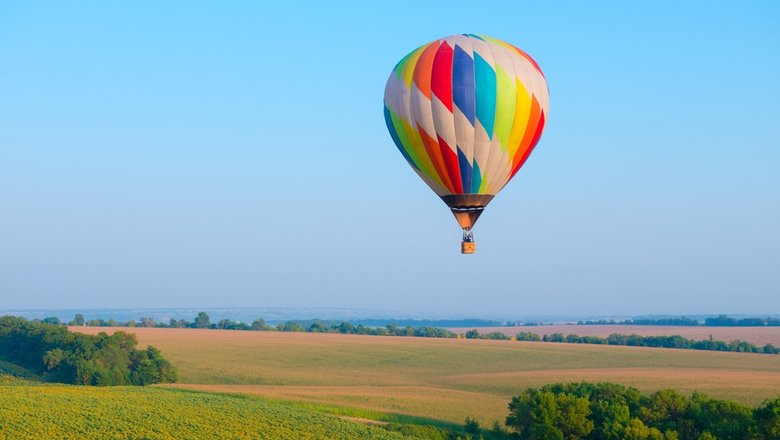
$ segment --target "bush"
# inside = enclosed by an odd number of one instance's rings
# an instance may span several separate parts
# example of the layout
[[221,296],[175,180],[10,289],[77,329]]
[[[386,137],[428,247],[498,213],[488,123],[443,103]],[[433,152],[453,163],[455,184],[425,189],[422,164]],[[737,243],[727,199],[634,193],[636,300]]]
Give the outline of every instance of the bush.
[[466,417],[464,424],[464,429],[467,433],[471,434],[475,434],[479,433],[480,429],[480,427],[478,421],[469,417]]

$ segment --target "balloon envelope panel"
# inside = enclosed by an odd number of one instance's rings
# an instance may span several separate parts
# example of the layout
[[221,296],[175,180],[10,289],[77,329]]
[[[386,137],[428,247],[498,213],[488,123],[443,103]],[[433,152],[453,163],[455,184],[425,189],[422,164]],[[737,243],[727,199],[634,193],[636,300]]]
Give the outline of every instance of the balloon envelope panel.
[[544,76],[536,62],[526,53],[503,41],[482,35],[463,34],[446,37],[422,46],[410,53],[397,64],[387,82],[384,98],[384,113],[389,132],[401,153],[422,179],[440,196],[467,194],[495,195],[514,175],[524,163],[540,138],[549,109],[549,94]]

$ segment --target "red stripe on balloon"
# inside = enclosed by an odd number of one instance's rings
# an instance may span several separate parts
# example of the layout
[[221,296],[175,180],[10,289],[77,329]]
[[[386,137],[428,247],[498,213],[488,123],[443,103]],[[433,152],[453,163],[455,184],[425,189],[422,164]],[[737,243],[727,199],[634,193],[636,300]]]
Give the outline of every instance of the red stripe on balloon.
[[453,55],[453,49],[444,41],[438,49],[434,57],[431,75],[431,89],[434,95],[452,112],[452,77]]
[[532,64],[539,73],[544,77],[544,75],[540,67],[537,63],[529,54],[513,45],[509,44],[509,45],[523,57]]
[[460,194],[464,193],[462,185],[457,155],[440,136],[437,135],[439,146],[450,180],[453,185],[454,193],[456,194]]

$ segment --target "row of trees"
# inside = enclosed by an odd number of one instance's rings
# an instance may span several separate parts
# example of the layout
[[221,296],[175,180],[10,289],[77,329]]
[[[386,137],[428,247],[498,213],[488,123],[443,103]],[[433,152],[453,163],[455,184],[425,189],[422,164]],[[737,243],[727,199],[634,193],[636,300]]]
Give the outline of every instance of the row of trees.
[[620,321],[611,320],[583,321],[578,321],[577,325],[649,325],[672,326],[697,326],[702,325],[700,321],[683,316],[682,317],[676,318],[642,319],[643,318],[635,319],[631,319]]
[[175,368],[164,358],[156,348],[150,346],[145,349],[137,349],[137,341],[134,335],[119,331],[110,336],[105,333],[93,335],[70,332],[66,327],[49,323],[28,321],[22,318],[6,316],[0,319],[0,359],[13,363],[41,376],[46,381],[86,385],[146,385],[155,383],[174,382],[177,376]]
[[504,340],[510,340],[511,338],[505,334],[501,332],[492,332],[483,334],[479,333],[477,329],[473,329],[468,331],[463,335],[467,339],[481,339]]
[[764,402],[760,407],[752,408],[731,401],[714,399],[695,392],[691,398],[670,390],[663,390],[648,396],[642,395],[637,389],[609,383],[577,383],[573,384],[555,384],[529,389],[513,399],[509,406],[510,413],[505,423],[521,439],[547,439],[652,440],[767,440],[780,438],[780,398]]
[[743,318],[741,319],[731,318],[725,315],[719,315],[718,317],[705,319],[704,326],[759,326],[757,327],[766,326],[780,326],[780,319],[772,318]]
[[634,334],[626,335],[614,333],[605,338],[597,336],[580,336],[572,334],[564,336],[561,332],[541,336],[531,332],[517,333],[515,339],[521,341],[533,341],[614,345],[667,348],[706,350],[772,354],[780,354],[780,349],[771,344],[767,344],[760,348],[749,342],[736,340],[729,342],[710,339],[704,340],[696,340],[685,338],[679,335],[667,336],[642,336]]
[[688,318],[684,316],[677,318],[643,319],[632,319],[620,321],[611,320],[581,321],[576,322],[579,325],[647,325],[670,326],[744,326],[749,327],[760,326],[780,326],[780,319],[774,318],[761,318],[757,317],[741,318],[740,319],[728,317],[727,315],[719,315],[719,316],[705,319],[703,323],[695,319]]
[[[124,325],[131,327],[154,327],[240,330],[356,334],[386,336],[404,336],[450,338],[455,338],[459,335],[443,328],[402,326],[393,323],[380,327],[357,325],[345,321],[333,322],[318,320],[291,320],[271,326],[262,317],[250,323],[238,322],[225,318],[213,324],[207,312],[201,312],[191,321],[172,319],[168,322],[157,323],[152,318],[142,318],[137,321],[130,321]],[[634,334],[628,335],[614,333],[605,338],[597,336],[580,336],[573,334],[565,335],[558,333],[541,336],[532,332],[520,332],[513,338],[522,341],[534,341],[618,345],[722,351],[775,354],[780,353],[780,349],[770,344],[759,347],[749,342],[736,340],[729,342],[710,339],[697,341],[677,335],[669,336],[642,336]],[[475,328],[462,335],[468,339],[483,339],[508,340],[512,338],[501,332],[481,333]],[[95,320],[85,321],[83,315],[78,314],[69,325],[108,326],[122,325],[113,320]],[[61,323],[58,318],[47,318],[42,321],[54,324]]]
[[[257,319],[250,323],[239,322],[225,318],[213,323],[206,312],[199,312],[197,316],[191,321],[171,319],[167,322],[156,322],[151,318],[142,318],[122,323],[112,319],[108,320],[98,319],[86,321],[81,314],[67,324],[77,326],[81,325],[102,327],[115,326],[138,327],[177,328],[220,329],[231,330],[300,332],[353,334],[387,336],[405,336],[451,338],[456,338],[458,335],[446,329],[428,326],[424,327],[400,326],[395,323],[391,323],[382,327],[367,326],[362,324],[356,325],[345,321],[333,322],[318,320],[292,320],[280,323],[274,326],[270,325],[262,318]],[[40,322],[55,324],[65,324],[57,318],[46,318]]]

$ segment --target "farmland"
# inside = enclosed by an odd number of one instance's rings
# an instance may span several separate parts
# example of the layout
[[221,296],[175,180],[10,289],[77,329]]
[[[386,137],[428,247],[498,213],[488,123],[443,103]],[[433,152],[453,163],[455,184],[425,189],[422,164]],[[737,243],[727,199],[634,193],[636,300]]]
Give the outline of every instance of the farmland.
[[0,376],[0,438],[27,439],[58,438],[134,438],[167,439],[230,438],[240,439],[261,438],[282,439],[286,438],[377,439],[402,439],[403,435],[380,428],[341,419],[334,416],[259,399],[146,387],[85,387],[61,385],[38,385],[18,380],[8,380],[8,376]]
[[[481,333],[500,332],[510,336],[523,332],[531,332],[541,336],[546,334],[561,333],[565,335],[574,334],[581,336],[593,336],[606,337],[613,333],[624,334],[635,334],[643,336],[661,336],[678,335],[691,339],[699,340],[711,338],[728,342],[734,340],[740,340],[750,342],[760,346],[769,343],[780,347],[780,327],[721,327],[699,326],[663,326],[641,325],[583,325],[561,324],[559,325],[524,326],[482,327],[475,328]],[[456,333],[464,333],[472,328],[457,327],[448,329]]]
[[[174,329],[136,328],[124,329],[137,334],[140,345],[153,344],[179,368],[180,380],[173,387],[264,396],[274,399],[320,405],[356,408],[369,412],[406,414],[460,423],[468,416],[475,417],[484,425],[504,419],[509,398],[528,387],[552,382],[589,381],[609,381],[634,386],[645,392],[671,387],[685,393],[700,391],[712,396],[756,405],[766,398],[780,396],[780,356],[770,355],[627,347],[481,340],[414,338],[327,334]],[[80,327],[73,330],[95,333],[114,329]]]

